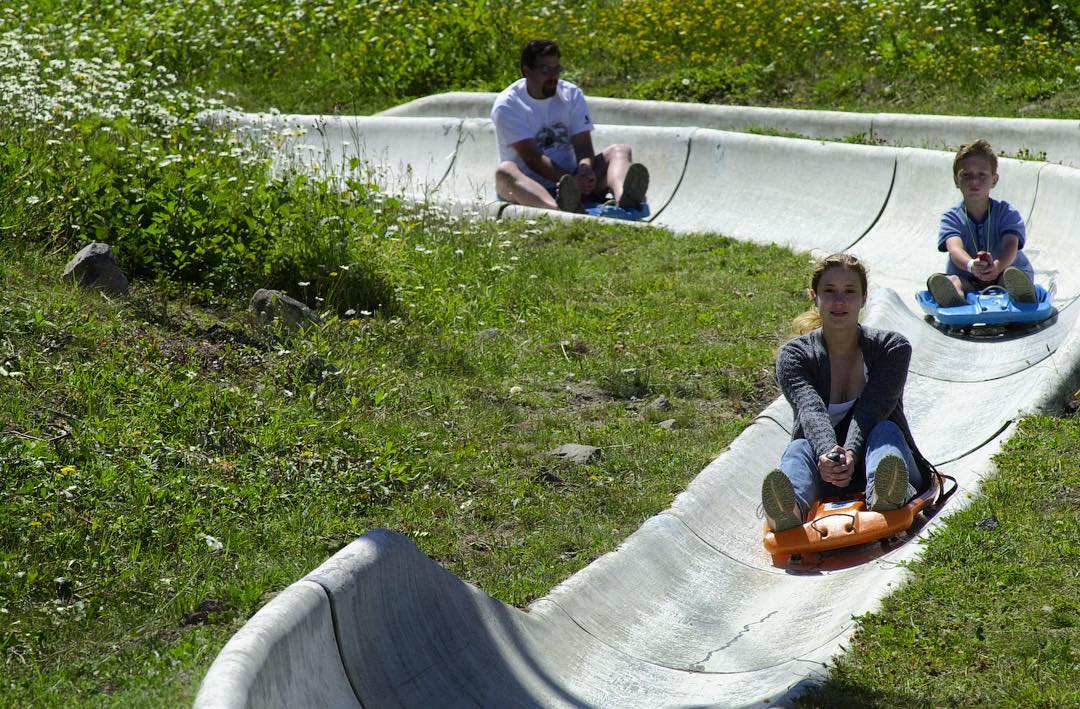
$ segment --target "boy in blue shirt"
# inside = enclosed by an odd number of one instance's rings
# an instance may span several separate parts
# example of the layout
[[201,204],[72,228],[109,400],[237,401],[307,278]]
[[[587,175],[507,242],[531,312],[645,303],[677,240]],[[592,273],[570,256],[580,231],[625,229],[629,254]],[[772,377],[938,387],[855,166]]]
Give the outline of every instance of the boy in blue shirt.
[[1025,226],[1020,213],[1007,202],[992,199],[989,194],[998,181],[996,153],[987,141],[981,139],[960,148],[953,162],[953,178],[963,197],[961,202],[944,213],[941,218],[938,237],[938,249],[949,254],[945,273],[935,273],[927,280],[927,287],[939,307],[952,307],[966,304],[964,294],[997,284],[1005,288],[1014,302],[1033,303],[1037,301],[1033,268],[1022,250],[1026,239]]

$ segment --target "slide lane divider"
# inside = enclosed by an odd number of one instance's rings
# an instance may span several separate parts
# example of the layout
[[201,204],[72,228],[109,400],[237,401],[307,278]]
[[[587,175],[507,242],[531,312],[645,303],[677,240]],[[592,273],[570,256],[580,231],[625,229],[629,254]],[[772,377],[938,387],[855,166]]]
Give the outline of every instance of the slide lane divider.
[[[328,601],[334,636],[334,641],[340,657],[346,657],[346,651],[343,645],[343,636],[340,615],[334,595],[324,582],[316,578],[309,582],[318,585],[324,592]],[[357,701],[362,709],[365,705],[360,692],[360,683],[348,663],[342,661],[342,668]]]
[[671,191],[671,193],[660,207],[647,218],[648,223],[654,222],[664,211],[678,193],[682,185],[686,175],[686,170],[690,160],[691,149],[694,134],[699,129],[693,128],[689,132],[678,178]]
[[840,250],[845,252],[850,251],[865,237],[871,232],[881,219],[890,202],[896,182],[898,163],[898,158],[893,163],[893,169],[889,184],[888,190],[881,204],[881,208],[875,216],[873,220],[862,233],[843,249]]

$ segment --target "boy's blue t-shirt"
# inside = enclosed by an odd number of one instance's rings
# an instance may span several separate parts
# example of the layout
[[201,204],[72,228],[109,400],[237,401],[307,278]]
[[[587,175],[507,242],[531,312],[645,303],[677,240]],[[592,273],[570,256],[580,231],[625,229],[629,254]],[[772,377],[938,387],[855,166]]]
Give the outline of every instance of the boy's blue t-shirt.
[[[943,252],[947,251],[946,240],[952,236],[960,236],[963,240],[966,250],[974,257],[978,251],[989,251],[994,258],[1000,258],[1004,234],[1013,233],[1018,236],[1018,252],[1012,265],[1024,272],[1034,281],[1034,270],[1023,251],[1026,239],[1026,231],[1024,222],[1019,212],[1006,201],[995,200],[991,198],[988,213],[981,223],[974,223],[968,217],[962,201],[945,212],[941,217],[938,238],[938,249]],[[949,257],[945,273],[972,279],[971,273],[955,266]]]

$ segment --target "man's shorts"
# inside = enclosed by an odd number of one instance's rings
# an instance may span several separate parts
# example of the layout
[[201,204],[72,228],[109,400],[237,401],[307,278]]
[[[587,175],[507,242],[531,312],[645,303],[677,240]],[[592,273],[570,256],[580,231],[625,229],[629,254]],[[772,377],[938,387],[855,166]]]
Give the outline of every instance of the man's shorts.
[[[550,187],[545,187],[545,188],[553,199],[557,199],[557,189],[555,185]],[[496,201],[510,203],[510,201],[506,199],[496,192]]]

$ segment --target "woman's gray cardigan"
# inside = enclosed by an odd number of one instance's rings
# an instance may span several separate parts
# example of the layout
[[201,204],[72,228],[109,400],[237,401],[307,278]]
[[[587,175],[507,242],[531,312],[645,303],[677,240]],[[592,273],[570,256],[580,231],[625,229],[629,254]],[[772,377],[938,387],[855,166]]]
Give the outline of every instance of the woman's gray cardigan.
[[[924,484],[929,484],[933,468],[917,449],[903,410],[902,397],[911,355],[911,345],[903,335],[895,332],[860,326],[859,344],[868,373],[868,381],[849,414],[844,448],[854,451],[860,464],[865,460],[866,437],[876,424],[886,419],[895,423],[902,432],[923,475]],[[794,412],[793,440],[807,439],[818,458],[828,452],[839,442],[828,412],[829,397],[831,389],[831,369],[824,337],[820,328],[788,341],[780,348],[776,360],[777,381]]]

